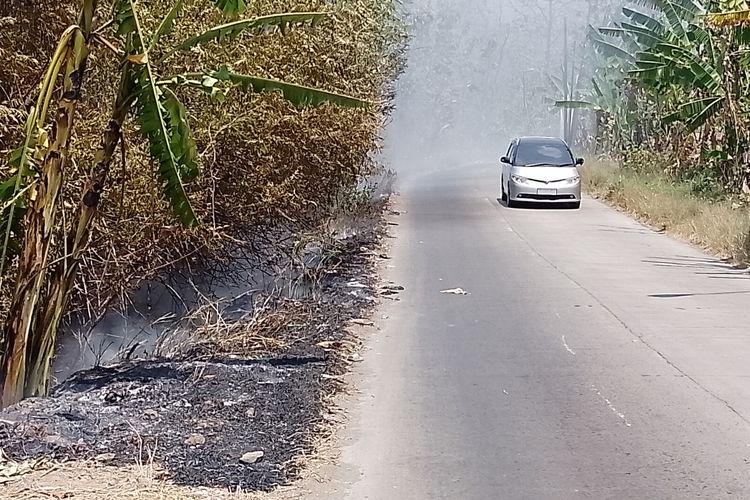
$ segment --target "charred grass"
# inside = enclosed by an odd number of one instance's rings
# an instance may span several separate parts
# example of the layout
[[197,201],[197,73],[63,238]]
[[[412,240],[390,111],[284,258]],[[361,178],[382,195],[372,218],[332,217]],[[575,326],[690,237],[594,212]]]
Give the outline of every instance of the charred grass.
[[[44,487],[77,498],[94,498],[97,492],[108,498],[177,498],[182,491],[182,498],[221,498],[225,495],[271,490],[294,481],[339,419],[331,399],[345,387],[343,377],[359,356],[360,339],[355,326],[369,315],[377,299],[376,268],[385,226],[376,212],[359,219],[347,238],[340,239],[336,256],[319,269],[318,280],[305,298],[267,296],[259,301],[253,315],[235,320],[217,320],[191,332],[168,357],[136,360],[80,372],[55,388],[50,398],[28,400],[0,414],[0,442],[4,455],[0,476],[7,474],[8,485],[0,487],[15,498],[44,498]],[[91,484],[62,486],[71,482],[67,474],[94,475],[113,471],[106,491]],[[244,454],[262,451],[263,457],[255,463],[243,463]],[[123,475],[131,475],[131,483],[117,480]],[[57,479],[44,481],[45,474]],[[26,465],[28,474],[18,470]]]

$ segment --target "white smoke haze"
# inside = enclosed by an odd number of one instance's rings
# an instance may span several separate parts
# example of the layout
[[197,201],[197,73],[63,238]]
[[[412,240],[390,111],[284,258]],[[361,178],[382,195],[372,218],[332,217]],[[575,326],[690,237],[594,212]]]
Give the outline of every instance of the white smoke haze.
[[[558,87],[567,61],[569,79],[578,81],[582,91],[594,65],[590,50],[584,47],[587,24],[599,26],[617,12],[620,2],[615,0],[409,0],[403,7],[410,33],[407,67],[396,87],[396,109],[385,132],[385,161],[404,179],[417,174],[479,162],[497,163],[512,137],[530,134],[561,136],[560,112],[552,107],[554,100],[564,98]],[[163,332],[172,330],[185,312],[197,302],[193,285],[177,277],[168,287],[162,283],[146,283],[132,295],[133,303],[123,315],[112,311],[80,342],[69,335],[61,342],[55,361],[55,376],[61,381],[75,371],[115,359],[125,353],[137,356],[152,352]],[[238,296],[252,289],[265,290],[281,285],[260,273],[240,279],[241,287],[212,287],[212,294],[222,298]],[[587,121],[577,120],[584,130]],[[289,289],[291,296],[300,291]]]
[[[588,87],[594,64],[586,40],[587,27],[605,25],[623,3],[616,0],[412,0],[405,3],[410,35],[407,68],[397,85],[396,109],[386,132],[386,157],[402,178],[412,174],[459,164],[496,161],[513,137],[524,135],[568,136],[569,142],[577,143],[588,133],[586,112],[578,111],[572,132],[565,134],[561,121],[561,113],[553,107],[555,100],[574,99]],[[568,96],[564,90],[567,73]]]

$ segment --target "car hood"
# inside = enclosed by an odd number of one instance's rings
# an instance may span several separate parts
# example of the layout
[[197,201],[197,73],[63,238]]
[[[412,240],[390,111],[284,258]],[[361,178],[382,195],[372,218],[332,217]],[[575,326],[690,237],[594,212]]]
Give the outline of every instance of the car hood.
[[567,167],[545,166],[526,167],[524,166],[514,166],[512,169],[512,174],[518,175],[529,179],[544,182],[553,182],[567,179],[579,175],[577,168],[573,166]]

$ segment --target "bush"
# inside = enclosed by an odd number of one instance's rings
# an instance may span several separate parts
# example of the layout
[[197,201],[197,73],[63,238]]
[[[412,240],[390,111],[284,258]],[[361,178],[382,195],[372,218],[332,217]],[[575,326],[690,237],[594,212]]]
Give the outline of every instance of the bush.
[[[233,70],[277,78],[372,100],[380,104],[366,111],[329,106],[298,109],[274,94],[251,95],[233,91],[222,104],[200,93],[179,93],[188,108],[202,163],[202,176],[188,186],[190,200],[203,224],[196,230],[186,230],[178,223],[155,181],[147,145],[136,133],[134,124],[128,124],[123,159],[114,163],[89,247],[83,259],[72,308],[84,320],[94,321],[105,308],[122,301],[128,290],[175,267],[209,268],[214,260],[228,258],[238,245],[251,244],[255,236],[280,223],[299,228],[324,216],[341,191],[377,168],[371,153],[379,147],[379,130],[388,101],[389,85],[399,70],[401,33],[392,1],[348,0],[330,7],[336,13],[316,28],[295,29],[283,36],[268,34],[240,37],[240,43],[213,46],[170,59],[168,70],[176,72],[195,67],[214,68],[219,61],[233,61]],[[26,110],[59,35],[75,16],[78,1],[36,2],[13,0],[0,6],[0,54],[7,63],[0,77],[0,148],[3,159],[18,144]],[[75,138],[63,193],[64,208],[59,220],[71,222],[112,106],[118,81],[118,60],[100,44],[90,56],[83,97],[76,118]],[[196,30],[227,21],[203,3],[191,2],[170,41],[177,41]],[[259,0],[251,3],[248,17],[290,10],[307,11],[320,9],[318,0]],[[151,27],[172,4],[171,0],[146,0],[138,3],[150,12],[145,21]],[[0,299],[6,308],[13,280],[6,278],[0,291]],[[112,11],[108,2],[99,2],[103,20]],[[57,229],[57,242],[72,228],[61,225]],[[11,168],[2,160],[0,174],[7,178]],[[60,259],[62,248],[51,258]]]

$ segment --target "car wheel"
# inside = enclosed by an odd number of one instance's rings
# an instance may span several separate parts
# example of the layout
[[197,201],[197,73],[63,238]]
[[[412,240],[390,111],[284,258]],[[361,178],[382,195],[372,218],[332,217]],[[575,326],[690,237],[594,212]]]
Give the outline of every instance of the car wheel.
[[501,182],[501,201],[505,202],[506,200],[507,202],[507,195],[504,187]]
[[507,205],[507,207],[512,208],[514,208],[518,206],[518,202],[515,201],[510,198],[510,191],[509,186],[506,193]]
[[578,201],[570,204],[570,208],[573,209],[580,209],[581,203],[582,202]]

